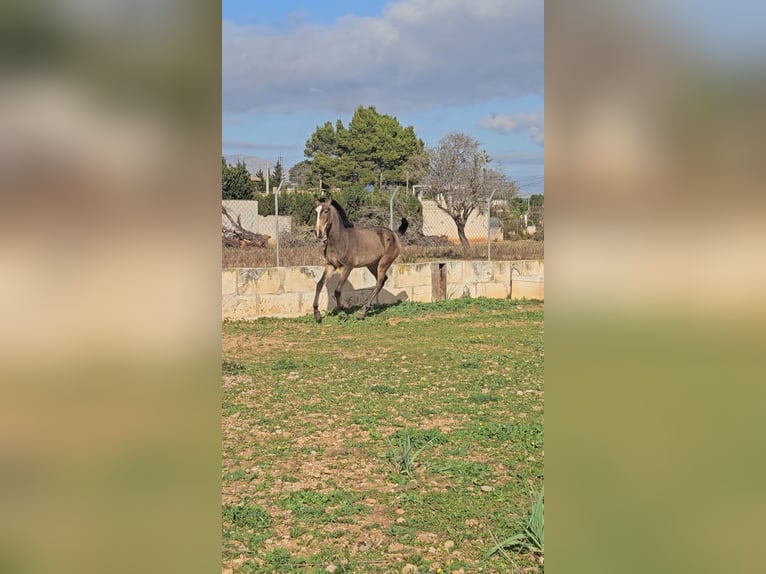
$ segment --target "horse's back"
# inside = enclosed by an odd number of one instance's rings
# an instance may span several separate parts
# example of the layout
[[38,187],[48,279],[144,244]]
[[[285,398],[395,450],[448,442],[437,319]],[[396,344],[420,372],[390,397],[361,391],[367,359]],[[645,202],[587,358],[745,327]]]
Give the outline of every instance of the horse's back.
[[367,228],[358,228],[353,230],[357,236],[356,247],[354,255],[360,266],[374,263],[382,259],[391,262],[401,253],[401,242],[397,234],[389,229],[384,227],[371,227]]

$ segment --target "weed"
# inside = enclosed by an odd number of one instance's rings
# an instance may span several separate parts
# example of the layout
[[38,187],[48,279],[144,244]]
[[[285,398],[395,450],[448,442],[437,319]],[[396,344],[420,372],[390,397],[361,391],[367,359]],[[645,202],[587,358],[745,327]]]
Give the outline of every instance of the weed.
[[470,461],[464,461],[458,460],[432,468],[432,472],[449,475],[456,477],[460,483],[468,483],[478,485],[484,482],[484,477],[489,473],[489,467],[487,464]]
[[235,471],[230,471],[223,475],[223,479],[226,481],[231,481],[233,482],[247,478],[247,472],[243,469],[239,469]]
[[272,551],[268,552],[265,556],[265,561],[269,566],[274,567],[280,567],[288,565],[291,563],[291,556],[290,552],[283,548],[276,548]]
[[392,436],[390,441],[393,449],[389,454],[389,458],[399,473],[404,474],[411,477],[413,471],[416,467],[416,459],[426,448],[444,436],[440,431],[423,431],[419,432],[408,429],[404,429],[404,431],[398,431]]
[[268,528],[271,524],[271,517],[264,509],[255,504],[249,503],[237,506],[227,505],[223,506],[222,514],[224,521],[229,522],[233,526],[241,528],[263,529]]
[[224,359],[222,362],[222,375],[235,375],[243,373],[246,369],[242,364],[234,360]]
[[370,391],[380,394],[393,394],[396,392],[394,388],[384,384],[374,385],[370,387]]
[[511,425],[509,434],[511,440],[527,449],[541,449],[544,445],[544,429],[542,424],[538,423],[529,423],[527,424],[517,424]]
[[522,524],[522,531],[505,539],[497,544],[486,554],[485,559],[500,551],[517,546],[523,547],[534,553],[544,555],[544,485],[538,494],[533,494],[534,501],[530,511],[527,517]]
[[293,371],[299,368],[299,364],[291,357],[281,357],[276,360],[272,366],[272,370],[278,372],[289,371]]

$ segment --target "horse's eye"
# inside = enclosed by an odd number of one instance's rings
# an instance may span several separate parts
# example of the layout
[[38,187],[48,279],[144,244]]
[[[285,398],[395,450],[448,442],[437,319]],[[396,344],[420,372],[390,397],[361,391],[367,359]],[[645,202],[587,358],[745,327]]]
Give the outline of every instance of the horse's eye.
[[323,215],[324,214],[326,214],[330,211],[329,210],[325,208],[325,209],[322,210]]

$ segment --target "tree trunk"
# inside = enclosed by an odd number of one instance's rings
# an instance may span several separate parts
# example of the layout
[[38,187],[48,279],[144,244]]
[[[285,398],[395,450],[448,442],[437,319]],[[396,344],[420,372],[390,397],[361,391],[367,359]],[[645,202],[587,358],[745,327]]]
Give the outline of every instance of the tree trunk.
[[465,234],[465,222],[457,220],[455,220],[456,225],[459,239],[463,250],[464,256],[467,256],[469,252],[469,248],[470,244]]

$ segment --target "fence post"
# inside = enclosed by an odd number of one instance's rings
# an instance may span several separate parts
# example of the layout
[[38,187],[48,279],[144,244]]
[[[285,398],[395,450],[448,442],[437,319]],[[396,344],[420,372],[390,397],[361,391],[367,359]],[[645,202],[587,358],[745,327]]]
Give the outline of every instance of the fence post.
[[394,226],[393,211],[393,206],[394,200],[399,190],[399,187],[396,187],[391,196],[390,201],[390,228],[393,232],[395,230]]
[[279,228],[279,220],[278,203],[279,191],[281,187],[281,181],[279,186],[275,192],[275,224],[276,246],[276,266],[280,267],[280,250],[279,243],[280,245]]
[[491,192],[488,199],[487,212],[487,253],[488,261],[491,261],[491,207],[492,199],[497,190],[497,188]]
[[275,219],[276,251],[276,266],[280,268],[280,247],[279,249],[280,239],[279,216],[278,207],[279,205],[278,200],[282,185],[285,180],[284,175],[275,192]]

